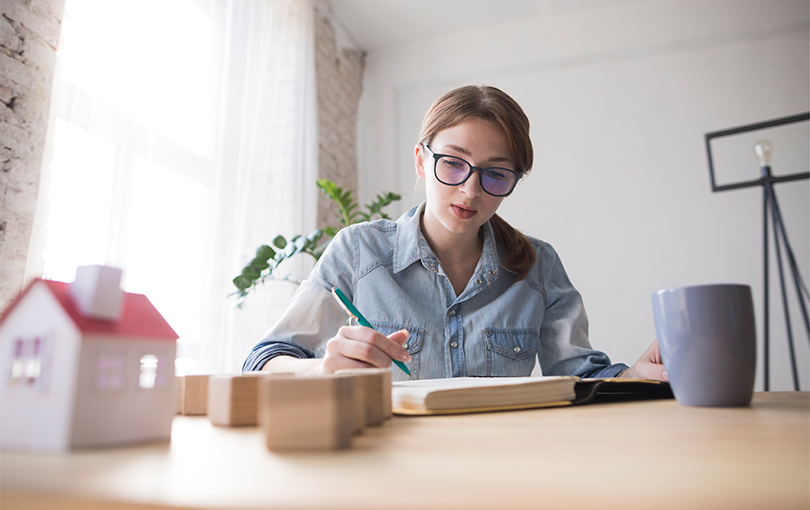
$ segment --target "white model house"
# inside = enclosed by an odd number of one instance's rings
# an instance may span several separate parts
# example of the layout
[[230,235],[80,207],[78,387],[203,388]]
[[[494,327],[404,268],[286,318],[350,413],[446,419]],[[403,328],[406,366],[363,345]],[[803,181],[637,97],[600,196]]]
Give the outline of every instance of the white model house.
[[33,281],[0,317],[0,448],[9,449],[64,451],[76,448],[169,439],[175,403],[174,386],[174,365],[177,335],[144,295],[120,291],[120,270],[101,266],[85,266],[78,269],[76,281],[71,284],[38,279]]

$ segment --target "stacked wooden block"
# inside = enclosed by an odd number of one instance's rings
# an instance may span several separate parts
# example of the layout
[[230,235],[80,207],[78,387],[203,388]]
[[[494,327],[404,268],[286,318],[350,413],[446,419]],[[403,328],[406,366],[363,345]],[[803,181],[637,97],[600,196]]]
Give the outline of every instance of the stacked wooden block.
[[349,445],[353,435],[361,432],[365,427],[381,425],[384,420],[391,417],[391,372],[386,369],[343,370],[335,374],[316,377],[296,377],[291,374],[280,374],[253,372],[235,375],[230,374],[183,376],[178,379],[177,413],[185,415],[207,415],[212,424],[219,426],[259,426],[265,437],[268,449],[275,451],[286,450],[343,448]]

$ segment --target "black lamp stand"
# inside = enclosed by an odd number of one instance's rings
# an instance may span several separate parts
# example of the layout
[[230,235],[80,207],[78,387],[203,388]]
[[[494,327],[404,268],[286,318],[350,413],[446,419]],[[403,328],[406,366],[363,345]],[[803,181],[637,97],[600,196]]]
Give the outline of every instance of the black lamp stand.
[[764,333],[763,338],[764,360],[764,390],[769,392],[770,380],[769,301],[769,244],[770,240],[769,223],[773,225],[775,251],[779,276],[794,388],[797,392],[800,388],[788,300],[788,295],[783,264],[782,247],[784,248],[792,279],[803,316],[806,332],[810,343],[810,320],[808,316],[808,302],[810,302],[810,293],[801,276],[793,251],[789,242],[773,184],[810,178],[810,172],[779,176],[772,176],[770,165],[761,166],[761,178],[754,180],[717,186],[715,180],[710,143],[712,139],[752,131],[759,130],[810,119],[810,113],[797,115],[705,134],[712,191],[717,192],[756,186],[761,186],[763,190],[763,245],[764,287]]

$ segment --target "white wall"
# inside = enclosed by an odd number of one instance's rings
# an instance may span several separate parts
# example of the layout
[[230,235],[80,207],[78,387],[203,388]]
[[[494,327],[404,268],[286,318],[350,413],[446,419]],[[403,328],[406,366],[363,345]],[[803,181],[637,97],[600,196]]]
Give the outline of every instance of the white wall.
[[[501,207],[500,213],[518,229],[554,244],[572,280],[582,293],[590,316],[592,345],[609,353],[614,361],[634,362],[655,336],[649,295],[664,287],[717,282],[738,282],[752,285],[762,341],[762,194],[760,188],[711,193],[704,141],[705,133],[809,111],[808,1],[698,0],[648,0],[613,3],[597,8],[550,11],[534,18],[384,48],[368,53],[359,125],[360,197],[366,202],[383,189],[405,194],[398,211],[406,210],[414,200],[413,148],[418,136],[421,119],[431,102],[448,90],[472,82],[500,87],[517,99],[531,119],[536,158],[533,173]],[[782,131],[717,141],[719,174],[727,181],[757,178],[757,163],[751,147],[756,137],[773,136],[775,171],[807,171],[807,122],[786,136]],[[810,278],[808,180],[778,185],[777,191],[791,241],[806,281]],[[771,288],[772,389],[792,389],[778,285]],[[792,311],[802,390],[810,388],[808,341],[797,305]],[[761,356],[756,388],[762,388]]]

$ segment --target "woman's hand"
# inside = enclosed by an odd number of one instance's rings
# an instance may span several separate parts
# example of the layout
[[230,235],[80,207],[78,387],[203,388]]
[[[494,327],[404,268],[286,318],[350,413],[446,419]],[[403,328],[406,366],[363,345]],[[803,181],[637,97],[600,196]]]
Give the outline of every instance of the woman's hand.
[[668,381],[668,375],[662,363],[658,341],[656,338],[648,349],[647,349],[633,366],[622,373],[621,378],[646,379]]
[[411,361],[411,357],[403,346],[407,341],[409,334],[407,330],[401,330],[386,336],[370,328],[361,326],[342,326],[336,336],[327,341],[325,354],[322,363],[322,369],[325,374],[333,373],[337,370],[359,368],[390,368],[393,359],[405,362]]

